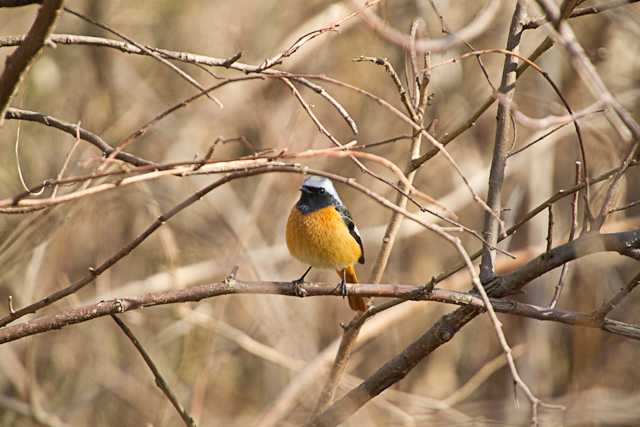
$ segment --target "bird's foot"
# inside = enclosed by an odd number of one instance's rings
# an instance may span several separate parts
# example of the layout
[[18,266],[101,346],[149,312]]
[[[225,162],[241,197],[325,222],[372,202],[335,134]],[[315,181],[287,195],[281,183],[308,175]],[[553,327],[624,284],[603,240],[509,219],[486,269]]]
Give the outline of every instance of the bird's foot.
[[348,291],[346,283],[344,279],[340,281],[336,287],[335,290],[339,290],[340,294],[343,298],[347,296],[348,296]]
[[307,295],[307,291],[301,286],[304,282],[304,278],[300,278],[291,282],[292,284],[293,291],[295,295],[302,298],[306,296]]
[[294,294],[299,297],[304,297],[307,295],[307,291],[301,286],[304,282],[304,280],[307,274],[308,274],[312,267],[310,266],[303,274],[300,278],[296,279],[291,282],[292,284]]

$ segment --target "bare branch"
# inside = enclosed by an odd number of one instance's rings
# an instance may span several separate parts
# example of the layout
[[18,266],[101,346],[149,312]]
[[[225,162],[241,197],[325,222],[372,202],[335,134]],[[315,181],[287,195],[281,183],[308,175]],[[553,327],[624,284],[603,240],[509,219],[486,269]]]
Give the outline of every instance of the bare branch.
[[[380,368],[376,372],[317,417],[314,425],[323,426],[333,426],[342,422],[370,400],[392,385],[403,379],[418,363],[438,348],[453,338],[458,331],[480,313],[476,307],[463,307],[442,317],[424,334]],[[619,252],[625,250],[625,245],[640,246],[640,229],[623,233],[603,234],[590,234],[554,249],[540,256],[513,272],[495,278],[491,286],[487,286],[487,293],[494,298],[500,298],[517,292],[533,279],[571,260],[604,250]],[[620,326],[620,330],[628,330],[626,326]]]
[[0,76],[0,128],[4,123],[4,116],[13,96],[16,92],[21,81],[24,77],[38,54],[40,52],[53,28],[63,5],[63,0],[45,0],[39,9],[35,20],[30,30],[24,38],[24,42],[12,54],[7,57],[5,67],[3,72]]
[[[413,47],[416,52],[423,53],[429,51],[434,52],[441,52],[452,48],[464,43],[464,41],[471,41],[487,29],[497,14],[501,2],[497,0],[490,0],[484,8],[475,18],[474,20],[458,31],[450,33],[443,37],[436,39],[420,39],[413,41]],[[405,50],[412,49],[412,42],[409,37],[405,34],[389,26],[385,23],[372,11],[368,8],[362,8],[360,15],[373,31],[392,43],[402,47]],[[361,8],[362,4],[360,1],[352,0],[352,4],[357,8]]]
[[[99,136],[89,131],[74,124],[62,121],[54,117],[42,113],[14,108],[8,108],[4,118],[12,120],[24,120],[38,123],[58,129],[75,137],[78,131],[79,138],[93,145],[101,151],[104,156],[111,155],[115,150],[110,144],[105,141]],[[117,159],[136,166],[153,165],[154,163],[126,152],[120,152],[115,155],[116,160]]]
[[[195,302],[207,298],[232,294],[268,294],[298,297],[291,282],[247,282],[234,279],[222,282],[101,302],[84,307],[67,310],[59,314],[45,316],[0,329],[0,344],[104,316],[142,308],[181,302]],[[529,313],[528,317],[589,326],[596,324],[591,314],[568,316],[565,311],[549,309],[516,302],[497,299],[516,293],[534,279],[566,263],[589,255],[606,252],[622,252],[629,248],[640,249],[640,229],[625,232],[604,234],[592,233],[555,248],[551,252],[542,254],[512,272],[496,277],[487,291],[492,298],[491,303],[497,311],[516,314]],[[396,379],[410,365],[414,366],[424,357],[448,340],[465,324],[483,311],[486,306],[476,292],[465,293],[443,289],[427,289],[423,286],[392,284],[363,284],[347,284],[349,294],[374,297],[398,297],[404,300],[435,301],[466,306],[444,317],[431,329],[411,346],[411,353],[403,352],[390,363],[401,370],[392,375]],[[340,292],[333,283],[305,283],[306,296],[341,296]],[[605,330],[640,339],[640,327],[613,321],[601,325]],[[388,369],[384,375],[379,371],[362,384],[376,385],[378,392],[391,385]],[[361,394],[365,386],[361,385],[354,393],[362,398]],[[385,380],[380,383],[374,381],[374,377]],[[362,404],[374,396],[370,394]]]
[[[640,1],[640,0],[609,0],[608,2],[591,6],[580,8],[576,8],[567,18],[573,18],[598,14],[616,8],[622,7]],[[549,22],[546,17],[542,17],[528,21],[524,25],[524,29],[535,29]]]
[[119,32],[86,16],[67,7],[63,9],[68,13],[77,17],[84,21],[89,23],[108,32],[117,36],[141,50],[145,53],[168,67],[185,80],[200,91],[204,95],[215,103],[221,108],[223,108],[222,103],[217,99],[211,96],[200,83],[187,73],[154,51],[139,43]]
[[[488,206],[496,215],[500,216],[502,212],[501,196],[509,147],[507,134],[509,127],[508,117],[510,108],[509,104],[512,100],[515,92],[516,74],[518,63],[515,57],[507,54],[504,61],[501,84],[498,92],[504,97],[505,102],[498,103],[497,120],[493,155],[490,172],[487,199]],[[480,268],[480,277],[484,284],[494,277],[495,252],[488,247],[497,245],[500,232],[500,224],[494,215],[485,214],[483,236],[489,244],[484,246]],[[512,18],[508,36],[506,49],[518,54],[522,31],[522,20],[526,14],[523,7],[518,3],[516,7]]]
[[172,390],[141,343],[135,336],[129,327],[124,322],[124,321],[114,314],[111,314],[111,318],[115,321],[118,326],[132,343],[140,354],[151,371],[155,379],[155,383],[161,390],[169,400],[179,414],[186,426],[191,427],[196,427],[196,423],[183,406],[178,402],[177,398]]
[[608,314],[616,308],[622,301],[626,297],[640,284],[640,273],[628,282],[626,286],[622,288],[609,300],[604,303],[598,310],[593,313],[592,318],[599,320],[604,320]]

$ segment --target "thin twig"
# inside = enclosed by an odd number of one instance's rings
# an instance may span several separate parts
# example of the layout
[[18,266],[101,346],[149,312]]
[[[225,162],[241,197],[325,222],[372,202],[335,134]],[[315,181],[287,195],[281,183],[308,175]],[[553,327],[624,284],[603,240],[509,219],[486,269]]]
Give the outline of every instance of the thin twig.
[[627,285],[622,288],[609,300],[602,304],[602,306],[592,314],[592,318],[599,320],[604,320],[608,315],[612,311],[621,303],[623,299],[627,297],[640,283],[640,274],[638,274],[626,284]]
[[[501,224],[502,222],[498,215],[489,208],[486,203],[475,191],[459,165],[443,145],[421,126],[413,121],[410,117],[406,115],[386,101],[379,97],[365,90],[353,85],[322,75],[304,75],[308,78],[328,82],[346,88],[363,95],[373,100],[386,108],[392,113],[409,125],[417,132],[419,132],[437,149],[441,151],[448,161],[453,167],[456,173],[460,178],[471,195],[474,201],[480,205],[486,212],[496,217]],[[415,164],[411,166],[412,170],[416,168]],[[392,183],[386,182],[390,186],[394,186]],[[401,192],[397,187],[396,191]]]
[[110,33],[133,45],[145,53],[171,69],[190,84],[199,90],[203,94],[221,108],[223,108],[223,104],[216,98],[206,92],[204,87],[196,80],[191,76],[153,50],[135,41],[129,37],[114,29],[65,6],[64,11],[79,18],[84,21],[89,23]]
[[[568,241],[571,242],[575,237],[578,226],[578,206],[580,191],[576,191],[573,195],[571,202],[571,223]],[[549,305],[551,309],[555,308],[558,302],[565,283],[565,279],[568,267],[568,263],[562,266],[561,272],[551,301]],[[575,184],[578,185],[582,182],[581,164],[578,160],[575,166]]]
[[592,94],[608,106],[617,116],[624,127],[617,125],[617,119],[612,122],[614,128],[622,138],[630,143],[630,147],[623,156],[623,161],[619,171],[614,177],[607,191],[605,199],[599,212],[592,220],[591,229],[596,230],[602,227],[606,218],[606,214],[609,210],[620,183],[622,176],[633,160],[640,146],[640,125],[613,95],[608,89],[599,75],[595,67],[576,38],[575,34],[567,22],[562,19],[562,14],[557,10],[557,5],[549,0],[535,0],[545,12],[546,16],[553,24],[550,30],[550,36],[565,48],[571,60],[573,67]]
[[[616,8],[628,5],[640,1],[640,0],[609,0],[605,3],[581,8],[576,8],[567,18],[573,18],[597,14]],[[549,22],[546,17],[542,17],[528,21],[524,25],[524,29],[535,29]]]
[[[427,37],[413,41],[406,34],[391,27],[381,20],[374,12],[369,9],[363,9],[360,15],[365,22],[371,29],[384,38],[392,43],[402,47],[405,51],[413,48],[416,52],[423,53],[429,51],[434,53],[444,51],[461,44],[465,41],[470,41],[486,30],[498,13],[501,2],[497,0],[490,0],[486,6],[478,14],[473,20],[454,33],[447,34],[446,36],[439,38],[431,38]],[[358,8],[362,6],[361,2],[357,0],[352,0],[351,3]]]
[[185,408],[179,403],[176,396],[168,384],[143,346],[123,320],[114,314],[111,314],[111,317],[136,348],[151,371],[155,379],[155,383],[162,391],[169,400],[176,410],[186,426],[191,427],[196,427],[196,423]]
[[634,207],[640,205],[640,200],[638,200],[628,204],[620,206],[620,207],[613,208],[607,213],[610,214],[617,212],[620,212]]
[[[480,370],[479,370],[466,382],[459,388],[444,399],[444,402],[452,406],[454,406],[465,400],[479,387],[486,382],[489,377],[508,363],[507,359],[503,353],[486,363]],[[521,344],[514,347],[512,351],[515,360],[524,354],[524,345]]]
[[548,212],[548,224],[547,239],[546,252],[549,252],[551,250],[553,243],[553,232],[554,224],[553,211],[553,207],[554,206],[550,205],[547,210]]
[[[79,121],[76,126],[76,132],[74,144],[72,146],[68,151],[66,155],[62,166],[56,178],[57,182],[63,179],[64,175],[69,164],[72,156],[75,150],[78,146],[81,140],[79,134],[80,130],[79,126],[81,125]],[[55,185],[53,189],[51,197],[56,197],[60,185]]]

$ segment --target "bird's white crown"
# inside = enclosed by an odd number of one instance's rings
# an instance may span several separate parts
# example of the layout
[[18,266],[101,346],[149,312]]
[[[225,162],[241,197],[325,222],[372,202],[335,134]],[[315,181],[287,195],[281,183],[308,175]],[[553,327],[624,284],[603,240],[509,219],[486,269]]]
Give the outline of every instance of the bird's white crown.
[[317,188],[324,188],[326,192],[332,195],[338,202],[342,204],[342,201],[339,196],[331,180],[327,178],[315,175],[311,175],[306,178],[303,184],[304,187]]

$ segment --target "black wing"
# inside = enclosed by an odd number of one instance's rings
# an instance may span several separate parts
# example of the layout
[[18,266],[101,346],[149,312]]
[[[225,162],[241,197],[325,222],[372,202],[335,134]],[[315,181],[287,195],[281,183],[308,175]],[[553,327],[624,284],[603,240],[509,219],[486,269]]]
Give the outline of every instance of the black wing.
[[357,262],[363,264],[365,263],[364,250],[361,237],[355,224],[354,223],[350,214],[346,207],[342,205],[336,205],[335,208],[340,214],[344,222],[347,226],[352,237],[356,240],[359,245],[361,249],[361,255]]

